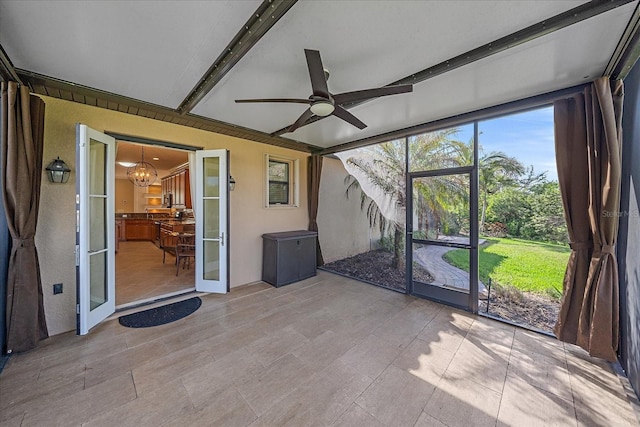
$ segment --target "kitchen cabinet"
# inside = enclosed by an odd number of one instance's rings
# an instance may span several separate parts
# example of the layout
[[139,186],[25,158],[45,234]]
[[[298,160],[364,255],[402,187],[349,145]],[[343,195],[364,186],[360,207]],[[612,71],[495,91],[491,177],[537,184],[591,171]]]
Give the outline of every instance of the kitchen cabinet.
[[154,225],[153,221],[146,219],[129,219],[125,221],[125,232],[126,240],[154,240]]
[[263,235],[263,259],[262,280],[277,287],[299,281],[316,275],[316,245],[317,233],[310,231],[289,231],[291,232],[269,233]]
[[172,207],[192,209],[191,194],[189,176],[189,169],[187,168],[178,171],[169,176],[162,178],[161,183],[162,188],[163,200],[168,200],[167,195],[172,194]]

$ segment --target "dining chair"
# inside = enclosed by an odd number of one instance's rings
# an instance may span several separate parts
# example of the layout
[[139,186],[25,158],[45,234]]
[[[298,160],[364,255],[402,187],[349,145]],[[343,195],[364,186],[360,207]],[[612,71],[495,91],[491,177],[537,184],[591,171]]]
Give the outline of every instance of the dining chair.
[[182,268],[185,269],[185,268],[190,269],[191,260],[195,260],[195,242],[193,236],[188,236],[180,239],[176,246],[176,276],[178,276],[180,268],[180,262],[183,262]]

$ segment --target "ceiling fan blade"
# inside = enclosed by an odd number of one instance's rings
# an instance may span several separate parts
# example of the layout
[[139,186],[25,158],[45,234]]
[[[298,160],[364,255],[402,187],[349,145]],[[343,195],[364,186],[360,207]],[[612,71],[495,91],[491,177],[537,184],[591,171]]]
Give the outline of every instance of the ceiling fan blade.
[[235,100],[236,103],[292,103],[307,104],[311,104],[312,101],[308,99],[301,99],[279,98],[274,98],[272,99],[243,99]]
[[354,91],[333,95],[334,100],[337,104],[341,104],[351,102],[361,101],[384,96],[410,92],[412,92],[413,86],[409,84],[403,85],[387,86],[379,88]]
[[288,132],[293,132],[297,129],[307,124],[306,122],[313,116],[313,114],[310,109],[308,109],[288,128]]
[[330,96],[324,71],[319,51],[313,50],[305,49],[305,53],[312,87],[313,95],[320,96],[328,99]]
[[356,117],[345,109],[340,106],[336,105],[334,110],[332,114],[360,129],[364,129],[368,126]]

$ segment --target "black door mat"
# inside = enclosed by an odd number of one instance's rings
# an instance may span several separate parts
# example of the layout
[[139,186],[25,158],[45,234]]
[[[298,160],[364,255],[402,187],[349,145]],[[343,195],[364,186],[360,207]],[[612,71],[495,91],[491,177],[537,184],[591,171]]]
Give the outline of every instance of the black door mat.
[[119,318],[119,323],[125,327],[138,328],[143,328],[157,326],[173,322],[183,318],[193,313],[201,306],[202,302],[199,297],[194,297],[189,299],[154,308],[124,316]]

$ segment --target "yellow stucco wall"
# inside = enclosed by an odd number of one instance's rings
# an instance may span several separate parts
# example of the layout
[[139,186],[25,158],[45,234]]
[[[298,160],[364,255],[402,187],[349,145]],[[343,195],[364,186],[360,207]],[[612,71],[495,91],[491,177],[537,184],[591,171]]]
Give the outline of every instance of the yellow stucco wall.
[[[260,280],[262,263],[262,233],[302,229],[308,227],[307,192],[307,154],[300,152],[253,142],[237,138],[109,110],[42,96],[46,104],[44,142],[44,164],[59,156],[71,167],[72,173],[68,184],[61,185],[48,182],[43,171],[41,198],[36,243],[40,259],[46,316],[50,334],[53,335],[75,329],[75,305],[76,301],[74,256],[75,236],[75,125],[78,121],[98,131],[107,131],[211,149],[228,149],[230,153],[230,170],[237,183],[235,191],[230,193],[230,231],[231,235],[230,274],[232,287]],[[299,186],[300,208],[264,208],[264,153],[300,160]],[[64,283],[64,293],[56,295],[51,294],[53,283]]]

